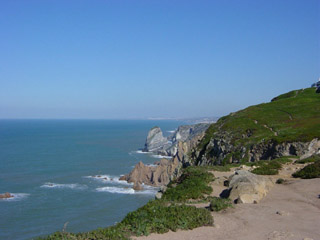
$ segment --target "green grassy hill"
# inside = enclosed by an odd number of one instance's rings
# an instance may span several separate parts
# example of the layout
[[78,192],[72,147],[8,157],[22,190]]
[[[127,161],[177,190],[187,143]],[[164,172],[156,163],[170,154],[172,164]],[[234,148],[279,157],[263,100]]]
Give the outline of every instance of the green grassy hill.
[[207,163],[216,163],[217,158],[221,157],[216,147],[211,147],[213,140],[221,141],[233,147],[227,150],[229,156],[224,155],[224,159],[219,163],[229,161],[231,156],[235,159],[241,161],[248,160],[248,150],[257,144],[269,143],[278,144],[285,142],[308,142],[315,138],[320,138],[320,94],[315,93],[315,88],[310,88],[306,89],[292,91],[274,98],[271,102],[252,106],[219,119],[217,123],[211,125],[197,148],[193,153],[193,157],[196,164],[200,162],[204,159],[207,159]]

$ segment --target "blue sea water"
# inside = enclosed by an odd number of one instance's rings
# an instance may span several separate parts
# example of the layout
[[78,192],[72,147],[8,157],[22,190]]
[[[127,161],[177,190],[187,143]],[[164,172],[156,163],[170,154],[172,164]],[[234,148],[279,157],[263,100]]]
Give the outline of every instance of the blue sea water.
[[0,200],[0,239],[30,239],[62,230],[65,222],[67,231],[74,232],[82,232],[112,225],[122,219],[127,213],[136,209],[152,199],[157,189],[150,187],[141,192],[135,192],[130,184],[118,181],[119,176],[130,172],[135,164],[141,161],[147,164],[151,164],[157,161],[156,156],[139,153],[138,149],[143,147],[148,130],[155,125],[160,126],[165,134],[170,130],[174,130],[184,122],[177,121],[125,120],[0,120],[0,193],[9,192],[13,193],[15,198],[6,200]]

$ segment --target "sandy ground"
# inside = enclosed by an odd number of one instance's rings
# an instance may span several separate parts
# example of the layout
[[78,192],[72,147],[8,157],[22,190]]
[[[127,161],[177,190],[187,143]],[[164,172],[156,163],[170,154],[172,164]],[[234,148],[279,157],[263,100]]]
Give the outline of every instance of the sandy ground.
[[[163,234],[152,234],[147,237],[140,237],[135,239],[144,240],[187,240],[198,239],[202,240],[206,239],[219,240],[316,240],[320,240],[320,179],[315,179],[305,180],[289,178],[289,173],[287,183],[279,185],[277,183],[270,191],[266,197],[259,204],[240,204],[233,208],[221,213],[212,213],[214,218],[215,227],[202,227],[187,231],[170,232]],[[291,171],[292,166],[288,166],[288,171],[284,170],[282,177]],[[218,196],[218,192],[224,188],[220,185],[220,189],[213,194]]]

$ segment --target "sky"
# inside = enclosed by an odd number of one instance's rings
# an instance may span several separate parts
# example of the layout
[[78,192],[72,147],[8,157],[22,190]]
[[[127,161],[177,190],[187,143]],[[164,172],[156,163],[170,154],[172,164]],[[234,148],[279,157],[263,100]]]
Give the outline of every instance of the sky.
[[209,0],[58,0],[0,0],[0,119],[17,118],[94,119],[172,118],[213,117],[222,116],[254,104],[270,101],[273,97],[291,90],[309,87],[320,78],[320,0],[314,0]]

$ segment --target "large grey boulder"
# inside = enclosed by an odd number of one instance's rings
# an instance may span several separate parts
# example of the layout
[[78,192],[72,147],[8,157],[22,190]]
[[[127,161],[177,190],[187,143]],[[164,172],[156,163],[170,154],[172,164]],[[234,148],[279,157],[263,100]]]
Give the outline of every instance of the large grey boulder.
[[271,178],[257,175],[245,170],[237,170],[234,175],[230,176],[229,181],[229,198],[236,203],[258,203],[262,198],[266,196],[267,193],[274,184]]
[[148,152],[156,152],[164,147],[164,146],[168,145],[168,142],[167,138],[163,137],[163,134],[160,128],[156,126],[151,129],[148,134],[143,151]]

